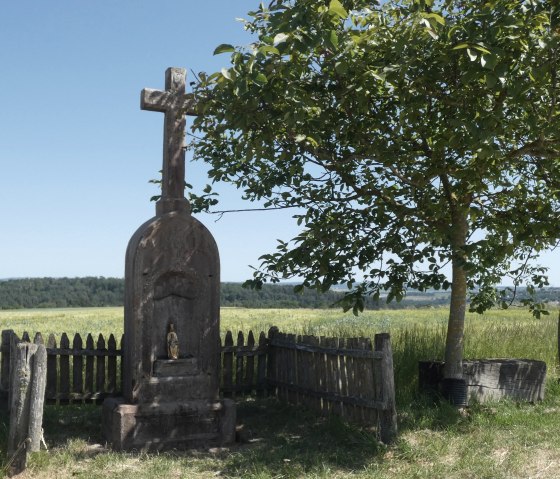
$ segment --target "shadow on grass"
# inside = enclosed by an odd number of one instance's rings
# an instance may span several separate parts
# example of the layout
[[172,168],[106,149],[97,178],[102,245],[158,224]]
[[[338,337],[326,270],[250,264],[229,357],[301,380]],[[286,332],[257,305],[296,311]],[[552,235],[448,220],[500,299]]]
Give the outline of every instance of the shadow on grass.
[[[242,441],[226,449],[214,451],[172,451],[168,453],[148,454],[132,454],[145,462],[163,454],[178,461],[211,458],[220,464],[215,464],[226,477],[298,477],[310,473],[326,478],[330,469],[351,471],[362,468],[374,461],[382,461],[386,447],[377,441],[375,431],[350,425],[335,417],[318,417],[303,408],[283,404],[274,398],[266,399],[244,399],[238,401],[238,425],[242,426]],[[93,405],[72,405],[58,406],[48,405],[44,411],[44,426],[46,442],[51,450],[65,450],[75,462],[109,452],[101,435],[101,407]],[[88,447],[72,448],[67,445],[79,441]]]
[[[154,454],[123,453],[122,457],[133,456],[147,463],[163,456],[180,464],[202,461],[199,466],[206,470],[219,470],[221,475],[228,477],[279,477],[292,478],[308,476],[328,478],[335,473],[363,470],[376,463],[381,465],[385,460],[386,446],[378,442],[375,430],[349,424],[336,417],[319,417],[302,407],[285,405],[274,398],[262,399],[243,399],[238,401],[238,425],[242,426],[242,441],[226,449],[214,451],[176,451]],[[101,433],[101,407],[94,405],[67,405],[61,406],[47,405],[44,411],[44,421],[45,439],[52,452],[64,453],[70,463],[77,463],[94,456],[115,455],[106,448]],[[399,428],[401,432],[417,429],[436,429],[452,427],[464,420],[452,406],[421,398],[399,411]],[[7,415],[2,417],[2,433],[0,439],[5,445],[7,434]],[[48,462],[49,453],[41,459]],[[7,462],[3,453],[2,463]],[[79,448],[71,445],[81,443]]]
[[234,475],[252,474],[257,476],[259,472],[273,471],[280,477],[299,477],[306,472],[327,473],[329,469],[346,470],[361,469],[374,460],[381,460],[386,448],[377,441],[375,431],[356,427],[342,421],[336,417],[318,417],[305,409],[283,404],[275,399],[247,400],[238,404],[238,423],[242,425],[247,442],[234,448],[225,463],[225,472]]
[[68,439],[73,439],[82,440],[88,443],[104,443],[101,428],[101,415],[102,411],[101,406],[92,404],[73,404],[69,405],[46,405],[44,409],[43,418],[43,425],[45,440],[49,448],[54,447],[62,447],[67,443]]

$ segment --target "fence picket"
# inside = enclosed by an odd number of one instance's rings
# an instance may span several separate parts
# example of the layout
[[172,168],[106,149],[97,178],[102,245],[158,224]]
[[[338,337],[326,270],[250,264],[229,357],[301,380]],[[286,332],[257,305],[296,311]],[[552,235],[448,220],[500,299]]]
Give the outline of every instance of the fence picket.
[[[243,395],[243,374],[244,358],[241,354],[237,353],[236,356],[236,367],[235,382],[234,395]],[[243,348],[244,344],[244,337],[243,333],[239,330],[237,337],[237,347],[239,352]]]
[[[331,382],[330,384],[331,390],[337,397],[341,396],[340,379],[340,360],[341,356],[332,354],[330,356],[330,372]],[[342,415],[342,401],[333,401],[331,412],[337,415]],[[331,338],[331,343],[333,348],[340,350],[340,344],[338,338]]]
[[[358,365],[359,363],[359,368],[358,372],[359,376],[359,398],[366,398],[371,392],[367,388],[367,382],[366,382],[368,375],[367,362],[370,361],[366,358],[359,358]],[[367,340],[364,338],[359,338],[358,342],[360,350],[366,350],[367,346]],[[366,412],[365,408],[361,407],[360,410],[360,422],[367,423]]]
[[[347,384],[347,393],[349,397],[356,397],[356,363],[355,365],[356,358],[347,355],[346,360]],[[347,418],[351,421],[357,421],[358,415],[357,410],[357,406],[354,404],[349,404],[347,410],[348,408],[348,413]],[[348,338],[346,341],[348,349],[355,349],[356,345],[356,341],[355,338]]]
[[[94,357],[87,355],[86,359],[85,378],[84,391],[86,399],[92,396],[94,392]],[[94,350],[94,343],[92,335],[88,334],[86,338],[86,350]]]
[[82,352],[83,348],[83,342],[81,336],[77,333],[76,333],[73,340],[73,349],[76,355],[73,358],[73,378],[72,391],[75,396],[81,396],[83,392],[83,357],[80,353]]
[[[348,397],[347,378],[347,363],[348,357],[346,354],[339,357],[339,392],[342,397]],[[341,417],[348,418],[348,405],[341,401],[340,406],[340,413]],[[345,338],[339,338],[339,348],[344,349],[348,347]]]
[[267,379],[269,383],[268,390],[268,395],[274,395],[278,396],[278,389],[274,382],[278,380],[278,377],[276,365],[279,359],[278,352],[278,348],[272,345],[275,337],[278,333],[278,327],[271,327],[268,332],[268,347],[267,370]]
[[[319,377],[319,370],[318,365],[320,358],[320,354],[316,352],[310,352],[310,379],[309,386],[312,391],[319,391],[320,384]],[[322,407],[321,400],[319,396],[312,397],[310,399],[310,403],[315,411],[321,413]],[[315,336],[310,336],[308,344],[312,347],[318,347],[320,343],[319,339]]]
[[[59,376],[59,395],[58,399],[61,404],[65,404],[68,403],[70,392],[70,358],[68,354],[61,354],[59,357],[59,367],[60,371]],[[60,340],[60,348],[66,350],[70,349],[70,344],[69,339],[66,333],[63,333]]]
[[[223,395],[227,398],[232,397],[233,389],[233,352],[228,350],[223,355],[223,370],[222,368],[223,380],[222,382],[223,386]],[[224,342],[224,348],[231,348],[233,345],[233,339],[231,331],[227,331]]]
[[110,354],[107,359],[107,392],[110,394],[115,394],[117,391],[117,354],[116,356],[117,347],[115,337],[113,334],[111,334],[108,341],[107,348]]
[[[281,384],[279,388],[279,392],[278,396],[283,402],[288,402],[288,391],[287,387],[288,379],[288,349],[281,347],[279,350],[279,360],[277,364],[277,372],[279,380]],[[284,333],[278,333],[279,339],[284,342],[288,341],[287,340],[287,335]]]
[[[245,394],[251,394],[253,389],[253,385],[255,368],[255,356],[252,354],[248,354],[246,358],[245,365],[245,372],[243,389]],[[249,332],[247,339],[247,347],[249,351],[254,350],[255,344],[255,339],[252,331]]]
[[264,396],[266,387],[266,375],[267,357],[266,350],[267,346],[267,342],[265,334],[261,331],[259,338],[259,351],[257,357],[257,369],[256,390],[257,396]]
[[[373,364],[374,360],[364,358],[363,389],[362,394],[366,397],[373,395],[375,398],[374,387],[374,377]],[[377,424],[377,417],[376,410],[372,408],[363,408],[364,420],[366,424]],[[364,344],[365,348],[369,351],[373,351],[371,339],[365,337]]]
[[[102,395],[105,391],[105,373],[106,355],[96,355],[96,395]],[[96,349],[99,352],[106,352],[106,347],[105,340],[102,334],[99,334],[97,342]]]
[[[57,357],[52,355],[47,355],[47,374],[46,395],[49,401],[56,401],[57,391],[58,374],[57,367]],[[47,348],[52,349],[56,348],[57,344],[55,336],[51,333],[48,338],[47,343]]]
[[[287,363],[285,368],[286,374],[286,381],[289,386],[297,385],[297,355],[298,351],[294,347],[286,350],[287,359]],[[288,387],[287,390],[288,398],[288,402],[292,404],[298,404],[298,394],[296,390],[292,387]],[[290,346],[294,346],[296,343],[296,338],[295,334],[288,334],[286,338],[287,341]]]

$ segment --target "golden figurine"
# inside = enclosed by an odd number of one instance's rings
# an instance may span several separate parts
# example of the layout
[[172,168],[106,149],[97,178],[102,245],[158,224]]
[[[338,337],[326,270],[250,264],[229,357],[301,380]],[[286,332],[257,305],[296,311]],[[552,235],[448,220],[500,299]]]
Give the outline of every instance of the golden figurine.
[[167,335],[167,339],[168,359],[179,359],[179,344],[178,337],[174,329],[174,324],[170,322]]

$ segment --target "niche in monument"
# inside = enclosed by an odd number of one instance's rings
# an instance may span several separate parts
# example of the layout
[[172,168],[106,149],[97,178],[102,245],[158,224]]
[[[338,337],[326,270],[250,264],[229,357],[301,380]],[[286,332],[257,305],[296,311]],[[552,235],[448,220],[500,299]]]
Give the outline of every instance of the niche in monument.
[[170,68],[166,72],[166,91],[142,90],[141,109],[165,112],[162,188],[162,196],[156,205],[156,216],[142,225],[132,237],[127,248],[125,271],[125,332],[123,350],[123,397],[107,399],[103,406],[103,428],[105,436],[115,449],[162,449],[220,445],[232,442],[235,437],[235,403],[228,399],[219,399],[220,340],[219,335],[219,295],[220,279],[218,250],[212,235],[200,222],[191,216],[189,204],[184,197],[185,156],[184,151],[185,114],[195,114],[193,97],[185,93],[185,69]]

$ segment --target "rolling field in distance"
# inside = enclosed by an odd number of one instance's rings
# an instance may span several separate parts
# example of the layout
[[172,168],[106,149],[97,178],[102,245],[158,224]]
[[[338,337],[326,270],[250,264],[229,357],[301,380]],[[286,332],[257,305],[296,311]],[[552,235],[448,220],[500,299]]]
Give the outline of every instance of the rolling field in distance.
[[[262,331],[266,333],[271,326],[277,326],[281,331],[299,334],[342,337],[371,337],[380,332],[391,333],[397,377],[402,367],[413,368],[417,359],[441,359],[443,354],[448,313],[446,307],[423,309],[366,311],[358,317],[340,310],[308,309],[265,309],[221,308],[221,324],[222,336],[228,330],[247,333],[251,330],[257,335]],[[549,376],[556,375],[557,355],[557,326],[558,310],[552,310],[550,315],[535,320],[527,310],[516,308],[505,310],[491,310],[482,315],[468,313],[465,331],[465,358],[509,357],[538,359],[547,362],[549,369]],[[21,335],[24,330],[32,334],[39,331],[45,336],[53,332],[58,339],[65,331],[71,339],[76,332],[84,337],[90,332],[95,339],[101,332],[106,338],[112,333],[119,339],[123,332],[123,308],[119,307],[103,308],[47,309],[25,310],[0,310],[0,330],[11,329]]]

